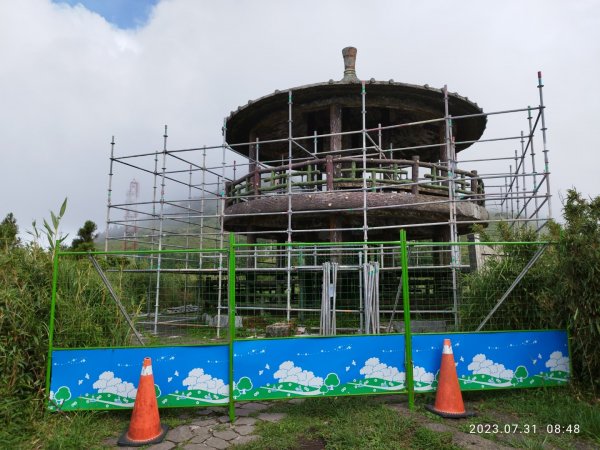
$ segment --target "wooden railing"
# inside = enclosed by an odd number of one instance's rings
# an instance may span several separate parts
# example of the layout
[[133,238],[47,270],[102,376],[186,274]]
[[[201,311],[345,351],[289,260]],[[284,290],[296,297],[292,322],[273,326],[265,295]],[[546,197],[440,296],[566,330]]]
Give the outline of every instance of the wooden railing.
[[[287,194],[288,190],[288,176],[291,168],[291,188],[292,192],[305,191],[325,191],[358,190],[363,188],[363,172],[366,172],[366,185],[369,192],[405,191],[414,194],[448,196],[449,183],[448,168],[444,165],[422,162],[415,156],[412,160],[398,159],[367,159],[365,168],[361,157],[336,157],[329,156],[325,158],[309,160],[276,167],[257,169],[241,178],[227,184],[226,188],[227,204],[231,205],[244,201],[255,200],[258,196]],[[455,170],[455,197],[474,201],[483,206],[484,186],[476,171]]]

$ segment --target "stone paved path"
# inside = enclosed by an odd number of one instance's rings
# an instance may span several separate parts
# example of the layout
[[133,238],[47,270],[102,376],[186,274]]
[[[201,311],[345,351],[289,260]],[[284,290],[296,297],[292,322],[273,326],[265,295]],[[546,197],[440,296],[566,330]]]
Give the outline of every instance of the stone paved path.
[[[227,408],[221,407],[199,409],[185,417],[192,419],[189,423],[170,429],[165,438],[161,443],[147,447],[148,450],[159,450],[182,449],[189,450],[212,449],[225,449],[237,444],[243,444],[260,438],[254,434],[255,425],[261,421],[277,422],[286,416],[280,413],[262,412],[272,405],[260,402],[249,402],[236,405],[236,422],[232,425],[229,420]],[[105,441],[104,445],[118,449],[135,449],[140,447],[120,447],[116,445],[117,437]]]

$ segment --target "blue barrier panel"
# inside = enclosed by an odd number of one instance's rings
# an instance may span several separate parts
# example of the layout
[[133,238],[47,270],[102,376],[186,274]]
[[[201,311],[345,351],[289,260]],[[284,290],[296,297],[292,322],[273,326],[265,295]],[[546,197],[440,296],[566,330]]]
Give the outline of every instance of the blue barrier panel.
[[[397,393],[406,391],[404,335],[380,335],[376,336],[353,336],[242,340],[234,342],[234,401]],[[144,357],[151,356],[159,407],[191,407],[228,404],[229,347],[225,345],[176,347],[58,350],[53,351],[49,410],[123,409],[132,407]],[[480,390],[564,385],[568,383],[570,368],[567,335],[566,331],[513,331],[508,332],[413,334],[412,341],[415,390],[419,392],[435,391],[444,338],[450,338],[460,384],[462,390]]]
[[404,335],[382,335],[376,336],[335,337],[286,339],[273,339],[237,341],[234,346],[234,370],[236,385],[234,400],[258,400],[288,398],[302,398],[318,396],[337,396],[401,392],[405,390],[404,351]]
[[62,350],[53,350],[51,388],[49,409],[71,410],[114,409],[132,408],[134,402],[144,357],[152,358],[153,373],[160,407],[185,407],[228,404],[228,346],[196,346],[191,347],[134,348]]
[[419,334],[412,334],[415,391],[434,391],[437,384],[436,376],[440,366],[443,342],[444,338],[450,337],[461,390],[482,390],[502,388],[517,388],[562,385],[568,383],[570,368],[567,335],[566,331],[515,331],[511,332]]

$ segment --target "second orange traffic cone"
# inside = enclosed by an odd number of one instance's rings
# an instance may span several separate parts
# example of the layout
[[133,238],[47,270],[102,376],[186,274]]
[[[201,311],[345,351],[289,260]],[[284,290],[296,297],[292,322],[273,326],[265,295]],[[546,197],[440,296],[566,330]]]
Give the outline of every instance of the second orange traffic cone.
[[157,443],[161,442],[164,438],[169,426],[161,425],[159,415],[151,362],[150,358],[146,357],[144,360],[129,428],[118,440],[118,445],[123,446],[140,446]]
[[475,414],[466,411],[463,401],[456,370],[450,339],[444,339],[441,364],[439,373],[435,404],[433,406],[429,405],[424,406],[430,411],[445,418],[461,418],[473,416]]

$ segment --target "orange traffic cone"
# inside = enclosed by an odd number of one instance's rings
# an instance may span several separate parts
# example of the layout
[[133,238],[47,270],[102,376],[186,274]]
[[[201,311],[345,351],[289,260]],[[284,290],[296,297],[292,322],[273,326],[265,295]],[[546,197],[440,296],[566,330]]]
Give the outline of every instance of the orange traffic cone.
[[159,415],[151,362],[151,358],[147,357],[144,360],[129,428],[118,440],[118,445],[123,446],[140,446],[158,443],[163,440],[168,429],[167,425],[161,425]]
[[463,418],[473,416],[474,413],[466,411],[463,402],[456,370],[450,339],[444,339],[441,365],[439,373],[435,404],[433,406],[429,405],[425,406],[427,410],[445,418]]

